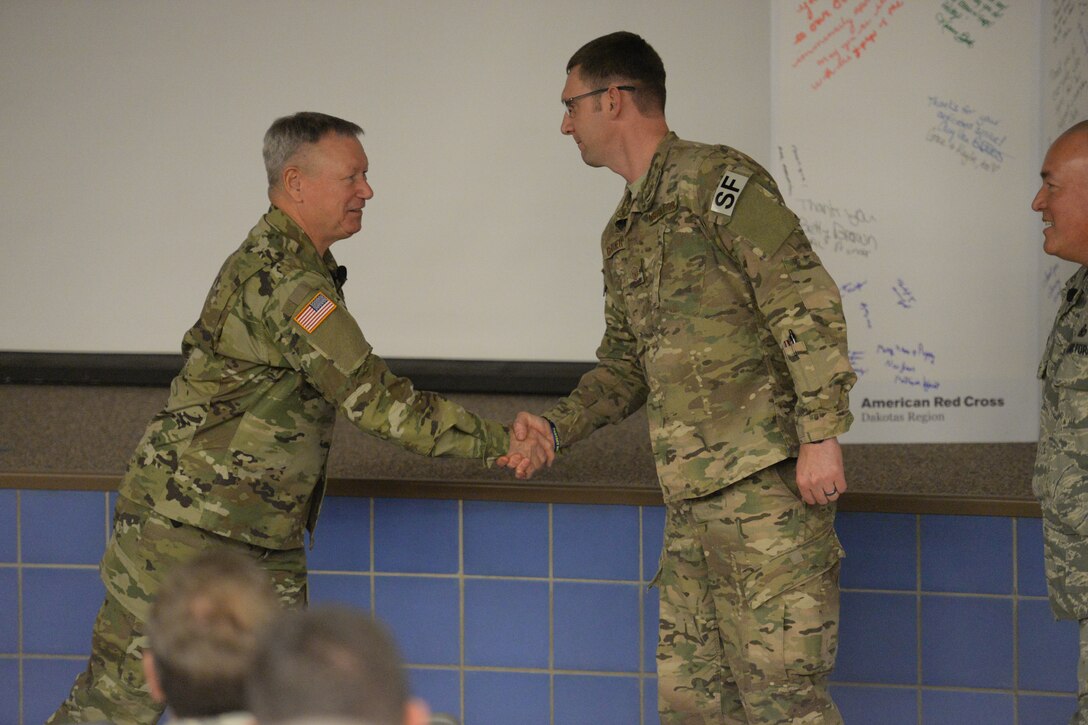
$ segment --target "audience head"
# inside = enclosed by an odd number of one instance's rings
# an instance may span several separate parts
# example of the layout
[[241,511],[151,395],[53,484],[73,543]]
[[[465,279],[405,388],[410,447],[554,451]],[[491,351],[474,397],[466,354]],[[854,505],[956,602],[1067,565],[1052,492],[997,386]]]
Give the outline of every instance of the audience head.
[[267,633],[260,643],[248,680],[247,689],[249,709],[261,725],[323,721],[339,719],[375,725],[421,725],[427,722],[429,712],[422,702],[410,699],[404,667],[391,636],[365,612],[342,606],[324,606],[302,611],[286,612]]
[[166,705],[179,717],[205,717],[245,710],[245,679],[253,659],[260,633],[279,614],[281,607],[268,575],[252,560],[227,549],[214,549],[178,566],[169,572],[153,603],[147,625],[150,652],[144,652],[144,667],[153,697]]

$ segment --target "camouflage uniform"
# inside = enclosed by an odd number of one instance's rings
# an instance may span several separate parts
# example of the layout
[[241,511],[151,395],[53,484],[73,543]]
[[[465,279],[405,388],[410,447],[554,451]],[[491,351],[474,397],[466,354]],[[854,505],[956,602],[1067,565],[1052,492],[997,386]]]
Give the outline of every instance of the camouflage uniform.
[[1039,376],[1043,381],[1040,434],[1033,478],[1033,491],[1040,501],[1043,524],[1046,574],[1052,610],[1059,619],[1074,619],[1080,622],[1080,656],[1078,708],[1072,722],[1088,724],[1088,267],[1081,267],[1068,281],[1039,369]]
[[844,321],[838,292],[764,168],[733,149],[685,142],[671,133],[663,139],[642,182],[628,189],[603,234],[606,331],[597,353],[599,364],[582,378],[577,389],[548,413],[564,446],[604,425],[622,419],[646,403],[652,444],[667,510],[662,566],[656,581],[661,593],[661,624],[658,648],[658,688],[663,723],[833,723],[841,720],[825,689],[837,644],[838,562],[843,553],[833,530],[834,507],[807,508],[798,496],[793,465],[801,442],[816,442],[843,434],[852,422],[847,395],[856,378],[848,362]]
[[148,606],[169,567],[212,545],[230,545],[245,551],[273,573],[283,599],[297,604],[305,601],[304,529],[313,530],[323,496],[332,429],[338,411],[363,430],[423,455],[469,457],[489,461],[507,452],[508,433],[502,425],[478,417],[436,394],[415,390],[409,380],[394,376],[370,347],[345,305],[332,253],[321,257],[303,231],[283,212],[273,207],[223,266],[208,295],[200,318],[183,339],[184,367],[172,383],[167,406],[151,421],[120,485],[113,533],[101,566],[108,597],[95,625],[90,665],[51,722],[111,719],[126,722],[154,722],[161,710],[150,701],[139,664]]

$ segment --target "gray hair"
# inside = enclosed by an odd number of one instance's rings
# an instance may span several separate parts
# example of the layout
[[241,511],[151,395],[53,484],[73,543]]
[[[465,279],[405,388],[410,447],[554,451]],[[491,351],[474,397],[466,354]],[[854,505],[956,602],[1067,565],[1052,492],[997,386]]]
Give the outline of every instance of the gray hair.
[[356,137],[363,134],[363,129],[355,123],[322,113],[303,111],[290,116],[282,117],[273,122],[264,136],[263,155],[270,192],[279,186],[284,168],[293,159],[303,146],[317,143],[326,135],[333,133],[343,136]]

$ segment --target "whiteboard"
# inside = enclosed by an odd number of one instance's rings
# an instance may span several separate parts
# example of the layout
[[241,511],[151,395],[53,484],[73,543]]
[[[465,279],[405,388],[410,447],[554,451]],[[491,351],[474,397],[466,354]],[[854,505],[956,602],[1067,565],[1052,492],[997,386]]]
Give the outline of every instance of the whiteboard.
[[[1043,79],[1042,88],[1043,132],[1040,147],[1044,151],[1056,137],[1077,122],[1088,119],[1088,3],[1083,0],[1046,0],[1041,32],[1042,36]],[[1060,302],[1060,294],[1065,282],[1077,269],[1077,265],[1047,256],[1042,262],[1039,283],[1041,294],[1039,325],[1039,350],[1043,346]]]
[[[301,110],[321,110],[361,124],[375,192],[358,234],[333,246],[333,254],[349,269],[346,302],[377,351],[386,357],[546,361],[591,361],[604,327],[599,234],[624,190],[621,177],[584,166],[572,141],[559,133],[566,62],[575,50],[593,37],[624,28],[641,34],[659,50],[669,74],[669,112],[672,125],[686,138],[733,143],[761,158],[769,148],[769,7],[746,0],[686,0],[670,3],[618,0],[445,1],[441,0],[188,0],[179,3],[138,0],[0,0],[0,146],[5,172],[0,178],[4,260],[0,267],[0,350],[164,353],[177,352],[182,334],[194,322],[215,273],[267,207],[260,141],[272,119]],[[731,67],[727,84],[719,81],[723,63]]]
[[772,123],[776,173],[791,206],[799,215],[815,247],[842,290],[852,360],[860,377],[850,399],[857,423],[844,440],[855,443],[1006,442],[1035,440],[1037,431],[1038,285],[1042,224],[1029,207],[1037,186],[1039,162],[1040,7],[1037,3],[978,0],[793,0],[774,3]]

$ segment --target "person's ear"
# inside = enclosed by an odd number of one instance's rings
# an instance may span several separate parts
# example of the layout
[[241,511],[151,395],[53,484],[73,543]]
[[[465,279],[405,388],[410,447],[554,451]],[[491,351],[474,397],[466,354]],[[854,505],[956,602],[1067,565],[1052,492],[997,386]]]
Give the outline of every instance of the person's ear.
[[297,166],[289,166],[284,169],[282,178],[284,190],[291,199],[297,203],[302,200],[302,191],[301,187],[303,182],[302,173]]
[[411,698],[405,707],[405,714],[404,725],[428,725],[431,714],[429,708],[425,702],[418,698]]
[[142,667],[152,699],[157,703],[162,704],[166,704],[166,700],[155,665],[153,653],[149,650],[144,650],[142,654]]

